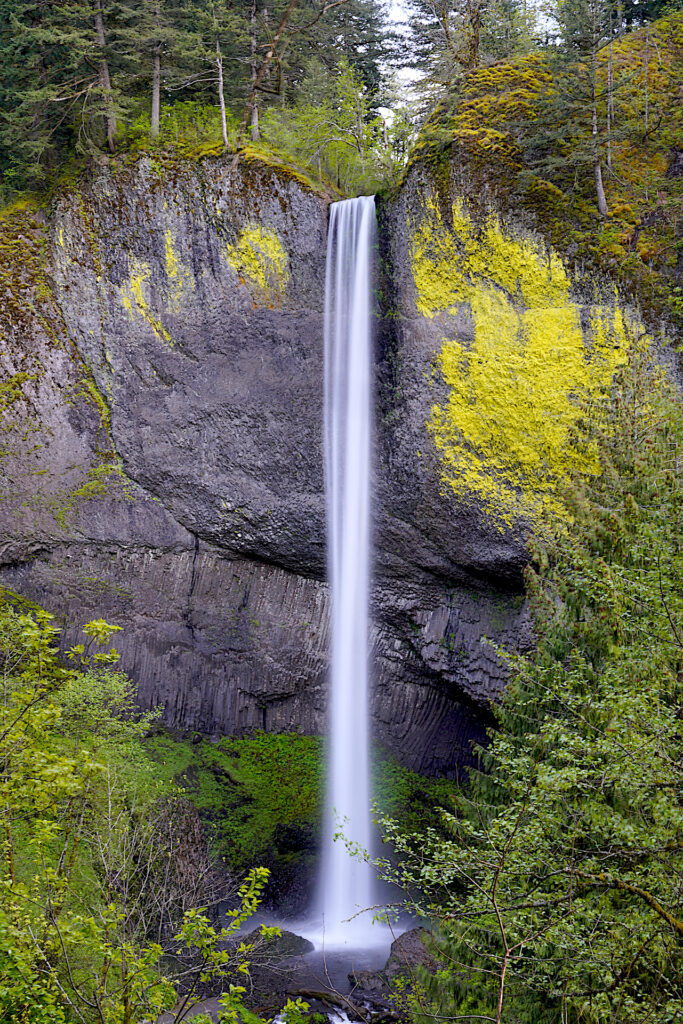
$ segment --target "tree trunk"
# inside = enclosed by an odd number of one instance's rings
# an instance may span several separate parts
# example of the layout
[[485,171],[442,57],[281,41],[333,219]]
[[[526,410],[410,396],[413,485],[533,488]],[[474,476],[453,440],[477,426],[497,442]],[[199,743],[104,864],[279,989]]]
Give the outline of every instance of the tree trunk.
[[256,86],[258,74],[257,47],[257,35],[256,0],[251,0],[250,11],[250,45],[251,55],[250,72],[253,101],[250,114],[251,134],[251,141],[257,144],[260,140],[258,105],[256,99]]
[[216,60],[218,84],[218,94],[220,110],[222,136],[224,148],[228,149],[227,121],[226,120],[226,108],[224,94],[223,61],[218,34],[216,34]]
[[[242,122],[237,135],[237,148],[239,149],[244,133],[252,120],[252,110],[256,102],[257,91],[268,69],[292,14],[299,0],[290,0],[278,27],[269,45],[260,67],[252,84],[252,88],[245,109]],[[323,6],[319,10],[324,13],[327,8]],[[236,153],[235,162],[240,158]],[[346,0],[340,0],[343,4]]]
[[613,100],[613,44],[611,26],[611,19],[610,22],[610,36],[607,81],[607,166],[611,171],[612,163],[612,144]]
[[597,97],[597,53],[594,48],[592,66],[592,134],[593,156],[594,174],[598,211],[603,218],[609,214],[603,183],[602,172],[599,149]]
[[602,217],[608,216],[608,207],[605,194],[602,176],[601,162],[597,155],[594,160],[594,173],[597,201],[598,211]]
[[105,100],[106,113],[104,115],[105,128],[109,150],[113,153],[115,146],[115,139],[117,127],[115,110],[113,100],[110,74],[106,57],[106,41],[103,12],[103,0],[98,0],[95,16],[95,27],[98,47],[101,51],[100,64],[100,83]]
[[160,123],[160,108],[161,60],[159,48],[154,51],[153,60],[152,96],[150,137],[155,140],[159,135]]
[[[153,57],[152,98],[150,135],[153,140],[159,136],[161,100],[160,96],[161,82],[161,55],[162,45],[159,39],[155,45]],[[155,26],[158,32],[160,27],[160,2],[157,0],[154,10]]]

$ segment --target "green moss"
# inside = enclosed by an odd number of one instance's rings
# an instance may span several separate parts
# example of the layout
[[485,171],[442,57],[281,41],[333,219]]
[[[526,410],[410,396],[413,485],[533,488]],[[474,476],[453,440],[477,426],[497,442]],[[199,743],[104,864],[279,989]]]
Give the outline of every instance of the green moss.
[[32,611],[38,611],[44,614],[45,610],[40,605],[4,586],[0,586],[0,605],[10,605],[13,609],[21,614],[25,614]]
[[181,300],[184,294],[193,289],[194,285],[193,277],[184,265],[176,252],[172,232],[170,228],[165,232],[165,258],[169,305],[172,312],[179,313]]
[[[303,856],[311,856],[318,844],[321,830],[325,780],[324,743],[321,737],[257,732],[244,738],[224,738],[217,744],[174,739],[168,734],[149,739],[149,751],[160,764],[165,780],[174,780],[184,788],[209,828],[213,848],[236,871],[242,871],[255,863],[267,862],[277,867],[293,863]],[[426,779],[400,765],[396,759],[383,753],[373,765],[373,787],[380,812],[398,819],[407,830],[438,823],[437,807],[451,805],[452,784],[445,780]]]
[[[92,220],[91,214],[87,205],[79,188],[77,186],[72,190],[76,198],[79,211],[89,250],[98,283],[104,276],[104,268],[101,259],[99,241]],[[63,235],[61,235],[61,240],[63,245]]]
[[52,295],[51,287],[46,275],[46,241],[44,224],[38,219],[39,207],[35,198],[18,200],[0,212],[0,289],[3,297],[0,306],[0,335],[23,329],[29,330],[31,325],[40,314],[36,307],[46,302]]
[[20,372],[9,376],[4,381],[0,381],[0,412],[4,412],[11,408],[15,403],[24,398],[24,385],[29,381],[33,381],[38,379],[38,374],[34,373]]
[[[609,214],[604,222],[598,216],[591,168],[577,177],[563,147],[586,146],[587,136],[571,136],[580,130],[568,123],[566,137],[553,151],[542,154],[549,169],[541,173],[529,157],[535,152],[533,140],[546,101],[556,87],[548,61],[539,54],[470,71],[458,96],[441,104],[424,129],[410,163],[429,166],[437,174],[450,167],[473,207],[483,208],[482,196],[513,217],[527,215],[572,268],[592,279],[598,275],[616,282],[624,295],[633,295],[656,329],[663,315],[675,330],[683,330],[683,307],[677,263],[680,250],[679,220],[683,194],[683,179],[666,176],[672,151],[683,137],[683,106],[680,101],[680,62],[683,49],[683,11],[657,21],[649,27],[649,59],[646,72],[646,29],[625,34],[612,48],[617,130],[612,141],[612,169],[604,174]],[[608,49],[599,53],[600,124],[604,126]],[[644,132],[643,116],[646,76],[650,111],[650,131]]]
[[74,393],[74,398],[82,397],[95,407],[99,415],[102,429],[106,431],[109,441],[111,441],[111,414],[109,403],[98,388],[91,372],[86,367],[86,371],[82,376]]
[[307,189],[325,198],[340,197],[341,193],[330,184],[317,181],[310,177],[301,169],[288,162],[284,154],[280,154],[268,147],[250,144],[243,147],[239,152],[240,157],[248,164],[261,164],[271,168],[280,175],[295,181]]
[[438,827],[440,820],[439,808],[453,809],[456,790],[455,783],[447,779],[422,776],[400,764],[396,758],[383,751],[374,761],[372,771],[372,788],[377,809],[382,815],[396,819],[404,832],[422,832],[429,827]]
[[168,330],[152,311],[146,296],[147,288],[151,275],[151,270],[148,264],[136,258],[132,258],[129,280],[120,290],[122,302],[132,320],[140,318],[150,326],[157,339],[173,347],[173,340]]
[[123,470],[120,460],[105,461],[88,469],[79,485],[71,490],[59,492],[49,499],[42,495],[33,496],[32,503],[39,507],[47,507],[59,525],[66,530],[74,513],[78,511],[85,503],[115,496],[128,500],[133,500],[133,495],[130,489],[130,481]]
[[322,812],[321,798],[323,782],[322,746],[319,738],[293,734],[283,735],[256,733],[246,738],[224,738],[217,744],[205,742],[194,744],[164,736],[155,737],[149,741],[151,754],[160,762],[166,778],[175,780],[183,786],[209,826],[212,845],[234,870],[242,871],[256,863],[278,861],[284,863],[297,857],[301,850],[295,845],[290,850],[282,840],[284,829],[310,842],[319,826]]

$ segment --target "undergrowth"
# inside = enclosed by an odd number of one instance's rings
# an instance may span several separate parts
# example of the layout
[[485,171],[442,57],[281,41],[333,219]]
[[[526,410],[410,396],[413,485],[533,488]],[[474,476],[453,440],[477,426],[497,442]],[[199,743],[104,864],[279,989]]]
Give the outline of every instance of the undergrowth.
[[[256,732],[243,738],[225,737],[216,743],[198,739],[180,739],[168,733],[149,738],[148,750],[161,766],[163,779],[177,782],[196,806],[205,823],[213,850],[237,873],[257,861],[285,865],[316,851],[322,826],[325,779],[325,742],[318,736]],[[452,804],[453,784],[447,780],[424,777],[400,764],[392,755],[382,752],[374,759],[372,788],[380,812],[398,820],[408,831],[437,824],[439,817],[436,808]]]

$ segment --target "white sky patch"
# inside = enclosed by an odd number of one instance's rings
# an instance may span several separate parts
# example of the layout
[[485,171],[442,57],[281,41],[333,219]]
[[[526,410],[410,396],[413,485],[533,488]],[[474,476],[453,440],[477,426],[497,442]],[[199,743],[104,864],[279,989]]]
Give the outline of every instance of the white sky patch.
[[392,0],[388,10],[388,15],[389,21],[393,24],[397,24],[407,21],[407,9],[405,0]]
[[[387,19],[390,25],[399,29],[404,26],[402,34],[406,34],[408,15],[409,0],[391,0],[387,9]],[[399,86],[408,90],[411,85],[420,80],[424,76],[421,72],[409,67],[404,67],[396,70],[395,75]],[[389,108],[381,108],[386,111]]]

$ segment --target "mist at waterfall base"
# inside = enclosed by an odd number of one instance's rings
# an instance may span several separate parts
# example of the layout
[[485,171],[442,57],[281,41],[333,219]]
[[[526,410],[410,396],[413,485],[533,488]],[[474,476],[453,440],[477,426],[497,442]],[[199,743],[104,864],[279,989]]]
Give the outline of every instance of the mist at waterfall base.
[[371,510],[370,475],[372,420],[372,324],[373,278],[376,242],[376,218],[374,197],[361,197],[338,202],[331,206],[328,240],[325,303],[325,479],[328,528],[328,575],[331,597],[331,646],[329,740],[329,760],[321,871],[316,908],[305,930],[306,937],[328,949],[359,949],[390,944],[390,929],[371,920],[380,896],[373,867],[349,852],[349,846],[371,851],[373,835],[370,812],[369,755],[369,593],[371,566],[370,524]]

